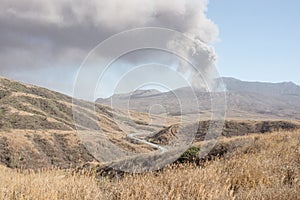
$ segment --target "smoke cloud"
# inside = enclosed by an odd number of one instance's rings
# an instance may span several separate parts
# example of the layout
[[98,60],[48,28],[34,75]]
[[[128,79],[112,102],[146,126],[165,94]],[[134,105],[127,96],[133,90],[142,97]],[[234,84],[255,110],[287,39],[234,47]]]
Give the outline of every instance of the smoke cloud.
[[[175,41],[170,41],[170,45],[174,48],[182,48],[183,55],[187,52],[195,54],[198,52],[204,53],[200,43],[213,44],[218,38],[218,28],[206,15],[208,0],[105,0],[90,0],[86,1],[80,0],[53,0],[49,1],[31,0],[26,1],[18,0],[1,0],[0,15],[0,25],[1,29],[0,40],[0,75],[16,76],[16,74],[25,71],[35,70],[44,71],[40,76],[49,75],[51,70],[53,76],[63,68],[68,68],[72,67],[74,71],[78,68],[84,58],[91,49],[100,42],[114,34],[129,29],[147,26],[168,28],[181,32],[196,41],[194,44],[184,45]],[[206,56],[211,59],[215,59],[215,55],[213,49],[204,47]],[[37,75],[26,78],[36,84]],[[51,83],[43,83],[47,86],[51,87]],[[70,80],[70,90],[72,83],[73,80]],[[198,51],[199,47],[202,51]]]

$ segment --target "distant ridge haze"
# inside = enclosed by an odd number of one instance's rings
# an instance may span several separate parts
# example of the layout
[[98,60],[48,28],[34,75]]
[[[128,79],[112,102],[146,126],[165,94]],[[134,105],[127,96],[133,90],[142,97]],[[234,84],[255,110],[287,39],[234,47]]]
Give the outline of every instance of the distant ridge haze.
[[[226,86],[227,106],[227,116],[234,118],[259,118],[282,119],[300,119],[300,87],[292,82],[272,83],[242,81],[234,78],[224,77],[223,81]],[[192,114],[198,114],[195,110],[195,98],[192,98],[194,91],[190,88],[186,87],[184,88],[180,88],[173,91],[165,92],[160,92],[156,90],[140,90],[125,94],[116,94],[109,98],[103,99],[98,99],[97,102],[103,104],[111,105],[116,108],[123,109],[130,109],[142,112],[149,112],[151,107],[155,104],[160,104],[163,109],[155,114],[167,113],[169,115]],[[200,103],[199,108],[204,115],[209,116],[211,111],[210,94],[201,90],[195,92]],[[180,106],[179,99],[183,108]],[[174,94],[176,93],[177,97]]]
[[[243,81],[235,78],[229,77],[223,77],[221,78],[226,88],[227,93],[228,92],[244,92],[259,93],[264,95],[268,94],[275,95],[295,95],[300,96],[300,86],[290,81],[291,82],[280,82],[276,83],[256,81]],[[128,93],[117,93],[112,96],[117,96],[122,97],[130,95],[133,96],[138,96],[142,97],[150,95],[156,95],[170,92],[162,92],[156,89],[141,89]],[[177,88],[172,91],[181,90],[188,87],[185,87],[181,88]],[[200,92],[204,92],[207,90],[203,88],[204,89],[200,89],[199,88]],[[104,99],[110,99],[108,98],[100,98],[97,100]]]
[[243,81],[233,78],[223,77],[225,78],[222,78],[226,87],[229,92],[249,92],[265,94],[280,95],[284,95],[282,94],[289,95],[300,95],[300,86],[299,86],[292,82],[283,82],[277,83],[259,82],[257,81],[253,82],[247,81]]

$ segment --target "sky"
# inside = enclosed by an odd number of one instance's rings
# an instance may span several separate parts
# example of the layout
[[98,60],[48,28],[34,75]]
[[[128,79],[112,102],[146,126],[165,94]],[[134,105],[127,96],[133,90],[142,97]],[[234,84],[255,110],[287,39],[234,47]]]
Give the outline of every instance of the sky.
[[[170,50],[177,51],[181,54],[191,59],[190,51],[198,53],[204,60],[201,65],[205,72],[210,67],[211,57],[217,56],[217,68],[221,76],[234,77],[242,80],[272,82],[292,81],[300,85],[300,22],[299,1],[295,0],[282,1],[278,0],[209,0],[167,0],[163,1],[157,0],[104,0],[100,1],[62,0],[44,1],[30,0],[26,1],[16,0],[0,0],[0,75],[17,80],[41,86],[71,95],[73,91],[74,81],[85,58],[96,45],[113,35],[131,29],[151,26],[172,29],[188,35],[194,39],[195,43],[181,42],[171,37],[166,41],[159,37],[153,37],[153,40],[165,44]],[[180,61],[175,62],[172,55],[161,54],[160,56],[152,52],[123,57],[123,62],[113,66],[106,78],[107,86],[111,86],[115,81],[137,63],[141,64],[140,60],[148,60],[155,55],[155,62],[165,65],[169,65],[177,72],[183,72],[187,81],[194,82],[193,71],[188,67],[181,69],[184,64]],[[152,71],[146,66],[144,72],[139,71],[139,76],[134,76],[138,83],[146,77],[160,77],[155,81],[161,81],[168,77],[171,89],[184,85],[182,78],[174,75],[174,71],[155,66]],[[105,97],[111,95],[113,91],[105,85],[96,95]],[[107,58],[120,48],[116,42],[113,47],[104,53]],[[124,46],[130,46],[131,41],[120,43]],[[133,88],[123,88],[123,91],[129,90]],[[210,46],[215,47],[214,51]]]
[[218,68],[223,76],[235,77],[243,80],[271,82],[292,81],[300,86],[300,14],[299,10],[300,6],[300,1],[294,0],[285,0],[287,1],[278,0],[211,0],[208,9],[208,17],[214,21],[218,25],[220,32],[219,36],[220,41],[215,44],[216,51],[218,55]]

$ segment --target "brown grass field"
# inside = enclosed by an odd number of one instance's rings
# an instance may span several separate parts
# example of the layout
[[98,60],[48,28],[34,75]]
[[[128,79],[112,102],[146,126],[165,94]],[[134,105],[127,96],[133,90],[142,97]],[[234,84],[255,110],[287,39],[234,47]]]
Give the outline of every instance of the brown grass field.
[[70,170],[60,170],[56,169],[35,171],[11,169],[0,166],[0,199],[48,200],[61,199],[69,200],[98,199],[104,200],[109,199],[202,199],[276,199],[280,200],[285,199],[295,200],[300,199],[300,131],[286,132],[282,131],[273,133],[260,135],[257,134],[223,139],[219,143],[230,143],[232,148],[236,146],[233,150],[221,157],[208,161],[200,167],[192,163],[179,164],[167,167],[159,172],[153,172],[141,174],[127,175],[120,179],[98,178],[92,174],[74,172]]

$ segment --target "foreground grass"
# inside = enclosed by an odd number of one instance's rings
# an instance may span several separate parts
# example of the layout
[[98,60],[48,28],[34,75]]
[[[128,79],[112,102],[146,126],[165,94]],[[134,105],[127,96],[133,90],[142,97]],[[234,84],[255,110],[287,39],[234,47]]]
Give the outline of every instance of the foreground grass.
[[65,199],[69,200],[84,199],[180,199],[292,199],[290,200],[300,199],[300,131],[295,132],[283,132],[264,135],[255,135],[225,139],[221,142],[233,144],[237,144],[237,148],[223,157],[208,162],[202,167],[196,166],[192,164],[185,164],[166,167],[162,172],[155,172],[136,175],[128,175],[121,179],[106,179],[108,178],[97,179],[92,176],[58,170],[50,170],[37,172],[27,171],[22,172],[2,167],[0,169],[0,199]]

